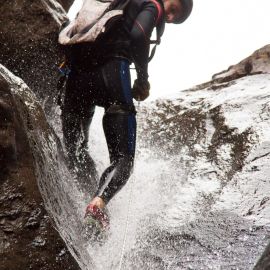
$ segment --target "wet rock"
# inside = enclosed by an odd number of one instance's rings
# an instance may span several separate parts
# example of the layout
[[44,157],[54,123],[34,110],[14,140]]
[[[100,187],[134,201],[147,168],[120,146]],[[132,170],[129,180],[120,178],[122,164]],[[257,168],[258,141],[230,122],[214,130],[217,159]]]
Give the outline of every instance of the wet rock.
[[[186,226],[178,226],[177,232],[155,228],[139,239],[138,250],[129,254],[131,265],[127,265],[126,269],[162,269],[169,268],[198,269],[211,265],[212,269],[229,268],[248,269],[254,265],[268,239],[263,237],[268,233],[266,224],[269,224],[270,203],[268,199],[269,181],[270,143],[269,74],[269,45],[259,50],[255,54],[224,72],[214,75],[213,80],[184,92],[170,99],[157,101],[148,108],[141,108],[144,117],[141,121],[142,146],[146,146],[165,159],[173,156],[176,167],[183,164],[186,174],[179,182],[197,195],[190,199],[191,207],[185,206],[182,210],[176,209],[176,223],[196,216],[195,222],[187,222]],[[74,202],[67,194],[67,189],[61,181],[61,177],[69,178],[55,164],[61,162],[53,133],[44,118],[43,112],[33,95],[22,81],[15,79],[1,66],[0,91],[0,211],[0,250],[4,257],[0,269],[18,269],[18,264],[23,269],[79,269],[60,236],[53,226],[62,229],[60,225],[69,229],[61,230],[71,252],[85,269],[91,267],[91,263],[80,238],[80,225]],[[56,94],[56,65],[60,60],[60,52],[56,42],[59,25],[66,19],[64,10],[53,0],[30,1],[22,0],[3,1],[0,7],[0,61],[21,77],[35,92],[49,113]],[[50,209],[55,219],[55,225],[50,218],[46,209]],[[267,250],[264,256],[264,262],[270,259]],[[173,189],[180,193],[182,185]],[[177,214],[181,214],[183,219],[177,219]],[[72,196],[77,196],[74,188]],[[167,219],[165,211],[163,218]]]
[[73,4],[74,0],[61,0],[57,1],[60,2],[64,9],[68,12],[68,11],[72,4]]
[[[17,209],[9,211],[4,211],[4,212],[0,214],[0,218],[8,218],[10,220],[15,220],[20,216],[21,212],[21,210]],[[12,199],[12,196],[11,197]],[[10,197],[9,198],[10,200]]]
[[270,45],[266,45],[266,46],[260,49],[255,51],[252,55],[243,60],[239,63],[235,65],[229,67],[228,70],[213,75],[213,79],[215,80],[219,80],[219,82],[223,81],[223,82],[232,80],[248,75],[264,73],[270,73]]
[[252,233],[248,228],[251,222],[240,217],[234,216],[229,213],[223,212],[218,212],[212,213],[210,212],[203,217],[199,217],[193,221],[181,226],[178,226],[172,231],[155,226],[143,225],[149,226],[147,233],[141,232],[137,240],[136,247],[127,254],[125,258],[125,269],[132,269],[206,269],[251,269],[257,256],[253,253],[258,247],[264,243],[263,235],[269,232],[263,228],[255,226]]
[[[174,203],[164,211],[163,219],[173,224],[193,219],[197,220],[207,217],[200,229],[202,236],[209,227],[213,227],[214,220],[209,215],[212,211],[220,213],[229,212],[238,229],[238,221],[242,220],[246,224],[241,232],[241,238],[244,244],[237,244],[237,239],[231,238],[231,246],[236,247],[235,253],[226,251],[226,247],[220,247],[215,251],[221,256],[212,269],[230,269],[249,269],[254,266],[264,247],[270,239],[266,237],[269,231],[270,211],[269,189],[270,135],[270,87],[269,83],[270,77],[269,55],[268,51],[270,47],[266,46],[247,59],[253,64],[253,69],[246,67],[245,71],[238,71],[242,64],[230,70],[238,73],[237,77],[233,73],[219,78],[191,89],[178,93],[166,99],[160,99],[140,109],[138,115],[139,137],[138,144],[150,150],[157,157],[161,156],[174,164],[175,175],[181,166],[183,173],[173,188],[177,195],[173,192],[169,196]],[[195,258],[202,263],[191,267],[198,270],[200,265],[207,267],[210,261],[206,262],[212,255],[206,252],[198,253]],[[218,234],[224,242],[228,240],[229,233],[232,229],[225,225],[228,221],[219,230]],[[188,253],[178,263],[184,269],[188,269]],[[212,248],[214,244],[210,234],[204,240],[204,246]],[[245,254],[252,248],[253,255],[246,260]],[[173,219],[166,215],[166,211],[173,212]],[[257,228],[255,232],[249,230],[253,227]],[[148,244],[144,251],[149,249]],[[159,244],[153,244],[154,248]]]
[[202,217],[198,215],[196,219],[183,225],[178,225],[172,230],[151,224],[144,221],[141,228],[147,226],[147,231],[143,228],[138,234],[137,241],[134,249],[130,250],[126,255],[124,261],[124,269],[131,269],[183,269],[252,269],[258,253],[262,252],[262,248],[265,242],[264,235],[269,234],[269,229],[258,226],[253,226],[249,229],[253,222],[224,211],[225,212],[210,212]]
[[270,45],[266,45],[258,50],[248,57],[237,64],[230,67],[226,70],[213,75],[212,80],[195,86],[187,91],[196,91],[208,88],[210,88],[213,90],[217,90],[232,86],[237,79],[247,76],[252,75],[262,74],[266,74],[270,73],[270,60],[269,62],[270,54]]
[[[43,105],[49,112],[52,105],[53,99],[56,94],[57,72],[57,65],[62,61],[62,55],[57,43],[57,37],[60,25],[66,18],[66,13],[60,4],[55,0],[43,0],[39,1],[31,0],[2,1],[0,8],[0,63],[7,67],[16,75],[22,78],[27,84],[37,95]],[[71,1],[66,1],[61,1],[68,7]]]
[[42,236],[38,236],[33,240],[32,245],[35,247],[44,247],[46,243],[46,240],[41,237]]
[[2,226],[2,228],[0,228],[4,231],[3,232],[7,234],[12,233],[14,232],[13,228],[10,226]]
[[[45,269],[79,269],[79,267],[74,259],[67,250],[61,260],[56,259],[57,256],[66,246],[55,227],[53,220],[49,218],[38,186],[37,170],[36,165],[36,158],[33,152],[33,147],[38,147],[33,144],[33,134],[29,133],[29,130],[34,130],[41,135],[44,130],[50,130],[41,108],[36,101],[31,103],[26,97],[29,94],[26,85],[20,80],[11,74],[2,66],[0,66],[0,147],[0,167],[0,247],[1,259],[0,270],[35,269]],[[40,123],[39,129],[33,127],[28,106],[38,106],[34,116]],[[18,92],[15,95],[16,88]]]
[[35,210],[31,212],[30,217],[27,221],[28,222],[24,225],[27,227],[31,229],[39,228],[40,224],[39,218],[41,214],[41,210],[42,209],[38,208],[36,209]]
[[268,245],[265,249],[265,250],[262,255],[260,259],[258,261],[255,267],[254,266],[254,270],[266,270],[270,269],[270,244],[268,244]]

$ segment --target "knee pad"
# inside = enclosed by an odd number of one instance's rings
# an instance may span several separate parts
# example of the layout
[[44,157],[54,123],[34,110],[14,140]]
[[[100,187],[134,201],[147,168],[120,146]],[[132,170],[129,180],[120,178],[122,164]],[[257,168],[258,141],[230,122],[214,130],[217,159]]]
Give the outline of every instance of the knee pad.
[[131,105],[127,104],[112,104],[106,109],[105,113],[108,114],[125,114],[123,115],[135,114],[137,113],[134,105],[132,103]]

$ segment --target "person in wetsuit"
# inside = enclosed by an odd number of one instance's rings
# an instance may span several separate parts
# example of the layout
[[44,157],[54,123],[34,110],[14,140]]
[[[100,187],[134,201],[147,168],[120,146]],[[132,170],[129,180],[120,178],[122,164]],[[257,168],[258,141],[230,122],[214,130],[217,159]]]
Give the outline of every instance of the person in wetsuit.
[[[94,114],[95,106],[104,107],[103,127],[109,152],[110,164],[101,176],[97,190],[86,210],[87,214],[98,220],[103,227],[108,226],[108,219],[103,210],[105,206],[125,184],[131,175],[134,163],[136,139],[136,112],[133,102],[133,98],[139,101],[145,100],[149,95],[150,85],[148,81],[148,62],[151,33],[156,26],[161,37],[166,23],[181,23],[188,17],[192,9],[192,0],[130,0],[122,20],[116,23],[113,30],[99,40],[95,48],[86,44],[79,44],[73,47],[70,59],[70,67],[71,71],[68,78],[62,111],[62,124],[64,141],[70,162],[73,167],[83,167],[92,170],[92,174],[96,174],[94,163],[87,150],[88,138],[88,131]],[[135,64],[137,77],[132,88],[129,67],[131,63]]]

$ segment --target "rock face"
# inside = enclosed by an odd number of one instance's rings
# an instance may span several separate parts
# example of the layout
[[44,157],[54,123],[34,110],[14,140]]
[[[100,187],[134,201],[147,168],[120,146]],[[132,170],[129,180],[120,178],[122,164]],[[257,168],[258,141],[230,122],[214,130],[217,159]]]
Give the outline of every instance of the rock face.
[[[124,269],[208,269],[229,269],[252,269],[268,241],[270,213],[269,181],[270,143],[270,68],[269,64],[270,44],[236,65],[214,76],[212,81],[180,93],[173,97],[157,101],[140,109],[139,149],[147,149],[150,161],[157,157],[171,164],[169,175],[152,171],[148,176],[155,175],[165,183],[158,194],[164,195],[158,205],[157,217],[148,214],[150,222],[139,227],[144,231],[138,234],[137,242],[125,256]],[[85,204],[62,162],[63,157],[55,135],[49,126],[35,97],[24,83],[0,65],[0,253],[2,258],[0,270],[33,269],[93,269],[93,253],[84,245],[82,220]],[[60,52],[56,42],[59,25],[66,19],[64,9],[54,0],[4,0],[0,7],[0,61],[26,82],[37,95],[47,112],[51,112],[51,106],[56,93],[56,65],[60,60]],[[117,241],[111,241],[108,250],[96,247],[98,265],[108,261],[105,251],[113,252],[112,246],[117,250],[116,259],[119,254]],[[256,269],[269,269],[269,245],[256,267]],[[150,195],[145,202],[151,201],[151,195],[157,191],[150,186]],[[147,184],[142,181],[143,193],[147,190]],[[120,226],[120,233],[115,234],[117,240],[123,231]],[[60,1],[68,7],[71,1]],[[137,178],[144,179],[144,173]],[[54,223],[48,216],[54,216]],[[68,250],[61,238],[68,244]],[[117,262],[110,269],[116,268]]]
[[270,73],[270,45],[266,45],[266,46],[256,51],[250,56],[243,60],[239,63],[235,65],[229,67],[228,70],[213,75],[213,79],[219,79],[219,81],[227,81],[233,79],[234,79],[248,75],[262,73]]
[[[270,208],[269,186],[270,138],[270,77],[268,63],[264,64],[264,59],[268,57],[268,45],[247,59],[253,64],[255,73],[264,73],[246,76],[238,71],[243,64],[232,68],[230,72],[238,72],[243,75],[241,79],[234,79],[226,73],[221,81],[217,79],[166,99],[159,100],[146,107],[138,114],[143,116],[139,121],[142,128],[140,132],[143,139],[140,143],[155,153],[182,166],[185,173],[180,180],[178,192],[182,194],[182,198],[173,194],[175,209],[174,214],[179,216],[180,224],[185,220],[191,220],[191,222],[176,229],[177,233],[170,234],[161,231],[153,236],[150,232],[141,239],[153,239],[150,244],[142,247],[144,254],[143,263],[155,264],[159,260],[163,261],[159,255],[166,247],[172,258],[181,251],[182,257],[169,266],[196,269],[206,267],[214,261],[213,269],[219,269],[228,265],[241,269],[251,269],[255,264],[267,243],[266,235],[269,234]],[[172,240],[176,238],[182,243],[178,250]],[[187,260],[192,252],[194,257],[192,261]],[[157,249],[158,243],[162,243],[161,247]],[[221,236],[222,244],[218,242]],[[185,252],[180,247],[185,246]],[[149,251],[148,263],[146,258]],[[151,258],[155,254],[156,258]],[[170,209],[165,211],[174,211]],[[166,219],[166,213],[163,218]]]
[[0,11],[0,62],[15,74],[23,79],[31,89],[33,89],[45,107],[45,104],[48,112],[52,104],[52,100],[56,94],[57,70],[57,65],[61,60],[61,53],[57,45],[57,35],[61,24],[66,18],[66,13],[60,4],[54,0],[43,0],[39,1],[31,0],[8,1],[6,0],[1,2]]
[[68,12],[68,11],[72,4],[73,4],[74,0],[59,0],[59,1],[65,10]]
[[[35,137],[40,136],[44,133],[50,134],[50,130],[41,108],[36,101],[30,98],[31,94],[25,84],[6,70],[3,66],[0,66],[0,184],[0,249],[1,259],[0,270],[35,269],[42,269],[46,270],[57,269],[80,269],[73,257],[72,257],[55,227],[54,223],[48,214],[38,187],[37,170],[37,149],[41,146],[36,145],[37,141]],[[29,106],[34,109],[36,115],[30,115]]]
[[254,270],[266,270],[270,269],[270,245],[269,243],[265,250],[255,267]]

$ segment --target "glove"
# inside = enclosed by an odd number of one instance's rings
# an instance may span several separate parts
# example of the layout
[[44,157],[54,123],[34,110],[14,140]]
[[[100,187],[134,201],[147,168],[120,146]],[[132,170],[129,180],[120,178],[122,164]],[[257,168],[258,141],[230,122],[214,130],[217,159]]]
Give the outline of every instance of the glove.
[[149,80],[143,81],[141,81],[137,79],[134,82],[134,84],[132,90],[132,94],[133,98],[137,101],[143,101],[149,96],[150,84],[148,81]]

